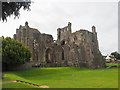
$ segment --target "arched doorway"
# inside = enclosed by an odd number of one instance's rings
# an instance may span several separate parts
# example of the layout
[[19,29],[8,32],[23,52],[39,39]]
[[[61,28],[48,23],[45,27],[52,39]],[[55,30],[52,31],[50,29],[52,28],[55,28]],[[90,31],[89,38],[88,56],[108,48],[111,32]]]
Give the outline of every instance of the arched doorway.
[[45,56],[47,64],[48,63],[52,63],[52,58],[53,60],[52,55],[52,50],[49,48],[48,47],[45,54],[47,54]]

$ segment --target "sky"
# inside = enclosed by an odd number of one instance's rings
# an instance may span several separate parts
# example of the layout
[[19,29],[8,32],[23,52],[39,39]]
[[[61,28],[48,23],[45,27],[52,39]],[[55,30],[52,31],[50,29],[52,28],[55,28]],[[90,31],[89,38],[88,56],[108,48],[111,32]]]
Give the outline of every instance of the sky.
[[113,0],[111,1],[105,0],[104,2],[100,2],[100,0],[95,1],[95,0],[90,1],[86,0],[83,3],[83,0],[58,0],[34,0],[31,5],[31,11],[25,11],[21,9],[20,12],[21,14],[19,18],[14,19],[14,18],[12,15],[10,18],[9,17],[7,22],[4,22],[0,21],[0,36],[7,36],[14,37],[12,36],[16,33],[16,29],[19,28],[20,25],[24,26],[25,22],[28,21],[30,27],[38,29],[41,33],[51,34],[56,41],[57,37],[57,28],[61,28],[65,26],[70,22],[72,23],[72,32],[74,32],[81,29],[85,29],[89,31],[92,31],[91,28],[93,25],[96,26],[96,30],[98,35],[99,47],[100,50],[103,55],[105,55],[109,54],[114,51],[118,51],[118,2]]

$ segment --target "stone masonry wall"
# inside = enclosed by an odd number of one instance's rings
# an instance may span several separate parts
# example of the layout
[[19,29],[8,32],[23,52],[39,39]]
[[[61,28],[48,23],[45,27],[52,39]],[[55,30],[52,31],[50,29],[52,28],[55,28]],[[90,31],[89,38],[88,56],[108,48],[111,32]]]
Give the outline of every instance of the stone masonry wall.
[[16,29],[16,34],[14,34],[14,39],[18,40],[19,41],[29,48],[30,52],[31,50],[32,56],[31,61],[32,65],[36,65],[35,64],[43,66],[41,67],[48,66],[71,66],[80,67],[97,68],[101,68],[105,67],[105,61],[102,56],[102,55],[99,50],[98,42],[97,38],[97,34],[95,26],[92,27],[92,32],[88,31],[84,29],[79,29],[81,30],[72,33],[71,25],[72,25],[69,21],[68,25],[62,28],[58,28],[57,31],[57,39],[55,43],[51,34],[44,34],[40,33],[37,29],[31,28],[29,27],[28,22],[26,22],[24,27],[20,25],[19,29]]

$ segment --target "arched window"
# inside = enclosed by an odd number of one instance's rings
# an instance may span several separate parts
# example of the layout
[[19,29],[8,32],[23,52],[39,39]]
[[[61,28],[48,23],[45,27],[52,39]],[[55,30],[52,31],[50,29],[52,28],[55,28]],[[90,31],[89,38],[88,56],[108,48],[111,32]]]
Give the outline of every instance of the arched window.
[[48,63],[52,63],[52,50],[49,48],[47,49],[45,54],[47,54],[45,56],[47,64]]
[[62,60],[64,60],[64,49],[62,47]]

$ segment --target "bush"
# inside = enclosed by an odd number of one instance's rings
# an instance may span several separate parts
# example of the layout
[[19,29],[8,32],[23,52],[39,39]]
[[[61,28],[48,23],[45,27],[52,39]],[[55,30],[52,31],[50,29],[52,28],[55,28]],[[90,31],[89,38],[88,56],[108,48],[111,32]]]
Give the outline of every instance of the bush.
[[2,43],[2,63],[3,69],[7,69],[9,65],[10,66],[24,64],[26,62],[30,61],[31,55],[30,51],[29,50],[29,49],[19,42],[9,37],[5,38],[3,38]]

